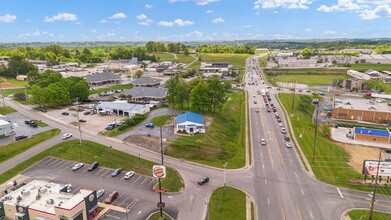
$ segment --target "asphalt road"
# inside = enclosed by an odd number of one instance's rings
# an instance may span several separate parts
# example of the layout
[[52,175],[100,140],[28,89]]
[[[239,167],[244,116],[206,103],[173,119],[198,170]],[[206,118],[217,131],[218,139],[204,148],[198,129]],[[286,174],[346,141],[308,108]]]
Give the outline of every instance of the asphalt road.
[[[260,70],[256,67],[255,56],[247,60],[247,69],[246,82],[251,81],[251,76],[257,81],[258,85],[246,85],[245,88],[249,94],[250,122],[251,141],[253,150],[252,156],[254,163],[250,166],[243,169],[227,171],[227,183],[248,192],[255,201],[258,220],[269,219],[322,219],[320,220],[340,219],[341,214],[346,210],[352,208],[368,208],[370,203],[368,193],[335,187],[316,180],[304,170],[299,160],[295,148],[287,149],[274,116],[266,111],[261,96],[257,94],[257,90],[264,88],[259,75]],[[166,156],[164,161],[165,165],[175,168],[183,177],[185,184],[184,192],[172,195],[166,199],[172,199],[177,205],[178,214],[177,219],[192,220],[205,219],[208,199],[216,188],[223,185],[223,170],[197,164]],[[160,164],[160,154],[134,146],[129,143],[123,143],[118,139],[101,136],[88,131],[82,130],[83,140],[89,140],[103,144],[133,155],[139,155],[143,158]],[[75,138],[79,138],[77,127],[72,127],[58,119],[50,117],[44,113],[33,110],[28,106],[24,106],[7,99],[7,104],[25,116],[41,120],[50,126],[61,129],[63,133],[72,133]],[[3,172],[41,151],[63,140],[59,136],[47,141],[20,155],[0,164],[0,172]],[[389,211],[391,207],[391,197],[378,196],[375,209]],[[284,124],[286,123],[280,107],[274,97],[277,90],[273,89],[268,89],[271,93],[272,102],[276,105]],[[202,175],[208,175],[211,182],[199,187],[196,182]],[[267,146],[260,146],[260,140],[264,136],[267,140]],[[256,98],[257,104],[253,103],[253,94]],[[255,108],[260,109],[259,113],[255,113]],[[156,202],[158,201],[158,194],[155,194]]]

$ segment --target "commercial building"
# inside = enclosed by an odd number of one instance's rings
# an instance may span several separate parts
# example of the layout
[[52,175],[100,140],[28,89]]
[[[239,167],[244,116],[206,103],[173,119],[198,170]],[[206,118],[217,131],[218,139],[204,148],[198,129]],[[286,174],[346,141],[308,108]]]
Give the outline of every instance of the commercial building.
[[125,116],[132,117],[136,114],[144,114],[150,111],[150,107],[149,105],[145,105],[137,104],[127,103],[127,101],[116,101],[112,102],[100,102],[97,106],[99,113],[103,115],[110,114],[120,115]]
[[94,74],[85,76],[84,78],[85,78],[89,85],[90,86],[97,86],[107,84],[117,84],[121,82],[122,80],[120,76],[116,75],[113,73],[96,73]]
[[295,57],[289,57],[285,59],[278,59],[278,61],[277,62],[279,67],[284,68],[315,68],[318,61],[314,59],[298,59]]
[[24,220],[91,220],[99,214],[96,191],[82,189],[76,194],[67,193],[67,186],[60,184],[49,182],[35,180],[3,196],[0,200],[0,218]]
[[201,64],[199,70],[200,71],[205,73],[220,72],[228,72],[232,71],[233,66],[228,64],[228,63],[223,62],[219,62],[211,63],[201,62]]
[[153,87],[158,86],[160,85],[160,81],[156,79],[149,77],[139,77],[141,78],[136,78],[132,83],[134,86],[139,87]]
[[355,78],[352,78],[348,79],[344,79],[342,83],[342,88],[349,91],[357,90],[361,90],[365,89],[365,84],[366,80],[365,79]]
[[373,129],[357,127],[354,127],[353,130],[353,135],[354,139],[359,140],[372,141],[386,143],[390,143],[391,134],[390,131],[386,130]]
[[10,136],[14,134],[14,131],[12,126],[10,122],[7,121],[9,120],[4,120],[0,119],[0,136]]
[[335,98],[332,111],[332,118],[338,119],[349,120],[362,121],[380,124],[386,124],[391,125],[391,111],[389,106],[383,101],[379,99],[355,99],[339,98]]
[[191,112],[186,112],[182,114],[181,114],[176,117],[176,130],[177,132],[196,133],[205,133],[205,131],[204,124],[205,124],[201,114],[199,114]]
[[123,91],[122,95],[123,94],[126,95],[130,95],[132,96],[131,100],[132,102],[141,103],[150,103],[151,101],[160,102],[165,101],[165,100],[167,96],[167,89],[163,88],[149,87],[135,87],[131,89]]

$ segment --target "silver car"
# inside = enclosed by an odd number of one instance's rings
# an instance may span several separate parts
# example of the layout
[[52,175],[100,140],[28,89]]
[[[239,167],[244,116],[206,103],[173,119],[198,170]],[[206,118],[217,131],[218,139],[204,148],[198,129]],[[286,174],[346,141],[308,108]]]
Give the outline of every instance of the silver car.
[[75,164],[72,168],[73,171],[75,171],[83,167],[85,165],[82,163],[79,163]]
[[261,145],[266,145],[266,141],[263,137],[261,140]]
[[290,142],[286,142],[285,146],[288,148],[291,148],[292,146]]
[[283,134],[287,134],[285,133],[287,132],[285,128],[281,128],[280,132]]

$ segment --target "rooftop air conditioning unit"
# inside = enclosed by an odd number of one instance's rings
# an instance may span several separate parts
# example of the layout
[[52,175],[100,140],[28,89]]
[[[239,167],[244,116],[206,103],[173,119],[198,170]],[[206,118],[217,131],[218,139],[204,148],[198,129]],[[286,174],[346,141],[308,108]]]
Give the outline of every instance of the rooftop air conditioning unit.
[[46,202],[46,204],[50,204],[48,205],[53,204],[54,204],[54,200],[52,199],[47,199]]

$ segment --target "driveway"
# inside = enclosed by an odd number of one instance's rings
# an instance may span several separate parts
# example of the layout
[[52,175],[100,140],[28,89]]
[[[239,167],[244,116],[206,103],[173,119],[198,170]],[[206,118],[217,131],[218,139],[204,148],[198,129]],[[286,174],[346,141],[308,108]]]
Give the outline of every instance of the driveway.
[[[155,117],[165,115],[176,115],[180,113],[182,111],[168,108],[161,108],[163,109],[158,109],[151,112],[149,114],[146,120],[145,120],[130,131],[126,132],[115,137],[116,138],[121,140],[125,140],[127,137],[132,136],[148,136],[148,134],[152,137],[160,138],[160,131],[159,127],[152,128],[148,128],[144,125],[149,122]],[[174,134],[174,124],[162,127],[163,138],[165,138],[169,140],[174,140],[178,138],[179,136]]]

